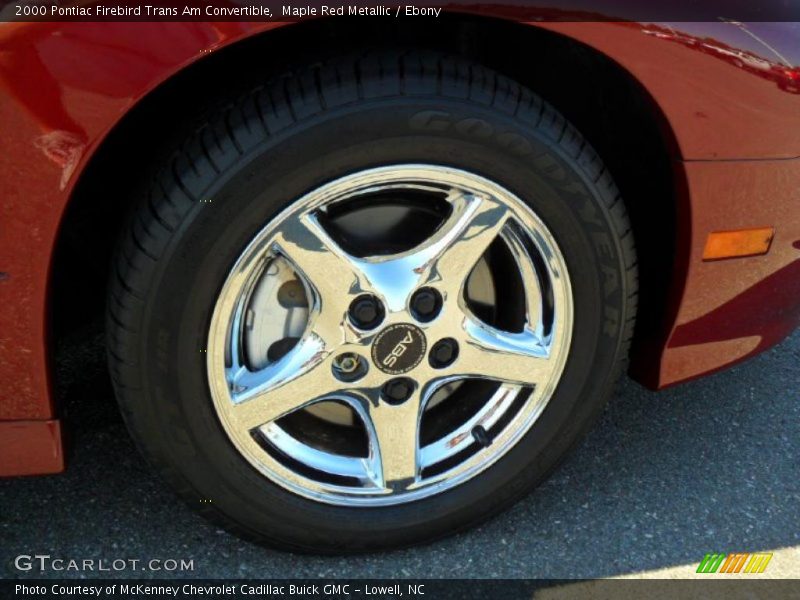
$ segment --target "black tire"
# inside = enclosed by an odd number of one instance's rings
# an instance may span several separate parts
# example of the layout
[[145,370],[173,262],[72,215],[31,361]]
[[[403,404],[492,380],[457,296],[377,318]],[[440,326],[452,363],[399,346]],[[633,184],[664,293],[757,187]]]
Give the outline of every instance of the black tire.
[[[509,506],[542,481],[600,413],[627,359],[636,310],[637,278],[633,239],[624,204],[610,175],[593,149],[557,111],[519,84],[476,64],[440,55],[406,53],[337,60],[304,68],[257,86],[233,103],[215,110],[185,138],[152,180],[143,182],[139,207],[120,243],[108,301],[108,354],[115,390],[129,430],[146,457],[189,505],[241,537],[290,549],[314,552],[349,552],[410,545],[457,532]],[[303,193],[353,170],[392,163],[428,161],[480,173],[508,188],[531,205],[557,239],[566,258],[574,291],[575,324],[570,355],[559,386],[539,420],[518,444],[484,473],[448,491],[410,504],[364,509],[320,504],[288,492],[259,474],[233,447],[216,416],[206,378],[204,346],[215,298],[232,264],[254,234],[282,208]]]

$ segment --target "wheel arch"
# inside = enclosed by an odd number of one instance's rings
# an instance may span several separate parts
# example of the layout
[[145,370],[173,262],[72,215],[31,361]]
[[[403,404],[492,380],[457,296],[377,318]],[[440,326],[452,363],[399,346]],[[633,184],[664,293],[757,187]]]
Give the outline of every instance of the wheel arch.
[[[153,161],[152,131],[164,131],[178,122],[186,122],[199,110],[196,98],[208,93],[209,84],[230,89],[243,84],[254,68],[269,74],[302,61],[318,61],[334,48],[346,52],[377,46],[420,46],[435,50],[448,50],[482,63],[529,86],[557,107],[596,148],[615,178],[631,217],[640,260],[640,305],[632,353],[635,358],[632,371],[636,378],[647,383],[656,382],[660,356],[671,321],[674,302],[682,292],[681,240],[689,237],[678,233],[682,222],[683,177],[675,135],[658,103],[634,75],[598,50],[564,35],[510,21],[452,13],[435,24],[387,25],[365,30],[341,20],[334,29],[321,20],[280,27],[240,39],[179,68],[137,101],[106,133],[81,172],[66,207],[56,241],[48,289],[48,302],[53,316],[54,348],[67,333],[92,322],[103,311],[112,250],[131,205],[127,202],[108,203],[109,194],[130,180],[144,163]],[[97,256],[109,257],[108,261],[96,261]]]

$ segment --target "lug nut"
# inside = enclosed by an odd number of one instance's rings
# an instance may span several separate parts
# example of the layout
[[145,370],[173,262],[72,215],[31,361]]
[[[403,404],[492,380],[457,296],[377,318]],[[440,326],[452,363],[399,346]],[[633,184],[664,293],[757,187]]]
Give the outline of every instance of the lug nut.
[[342,381],[351,382],[360,378],[366,373],[367,369],[366,361],[361,357],[353,353],[344,353],[334,358],[332,368],[335,377]]
[[409,398],[413,390],[414,385],[412,381],[406,378],[396,378],[386,383],[382,389],[382,395],[384,400],[390,404],[400,404]]
[[413,314],[417,320],[424,322],[430,321],[436,317],[440,311],[442,306],[442,298],[438,291],[432,288],[422,288],[414,293],[411,299],[410,306]]
[[384,310],[380,301],[373,295],[364,294],[356,298],[351,304],[349,310],[349,315],[352,322],[358,327],[362,329],[373,329],[384,319]]
[[349,356],[342,356],[337,362],[337,366],[342,372],[347,373],[352,373],[357,369],[358,365],[358,361],[355,357]]
[[433,345],[429,355],[429,363],[435,368],[443,368],[453,363],[458,355],[458,344],[453,338],[445,338]]

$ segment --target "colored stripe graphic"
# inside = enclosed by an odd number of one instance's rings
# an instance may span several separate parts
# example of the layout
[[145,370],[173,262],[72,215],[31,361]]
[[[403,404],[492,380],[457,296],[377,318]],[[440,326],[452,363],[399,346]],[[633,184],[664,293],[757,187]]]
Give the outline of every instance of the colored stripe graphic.
[[701,573],[716,573],[726,554],[720,554],[710,553],[705,555],[696,572]]
[[744,571],[746,573],[763,573],[765,570],[773,555],[772,553],[753,553],[749,562]]
[[750,553],[733,553],[729,554],[721,569],[720,573],[738,573],[743,567]]
[[732,574],[741,572],[749,574],[762,573],[765,571],[773,555],[772,553],[733,553],[729,554],[715,553],[707,553],[697,568],[696,572],[709,574],[718,573]]

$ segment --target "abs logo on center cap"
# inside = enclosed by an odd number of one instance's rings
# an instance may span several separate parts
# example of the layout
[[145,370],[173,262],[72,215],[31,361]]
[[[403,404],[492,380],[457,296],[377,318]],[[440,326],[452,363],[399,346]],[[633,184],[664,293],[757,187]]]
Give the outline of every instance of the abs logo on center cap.
[[377,335],[372,347],[372,359],[374,363],[381,371],[393,375],[397,375],[405,373],[417,366],[425,355],[427,345],[423,331],[414,325],[401,323],[389,326]]

